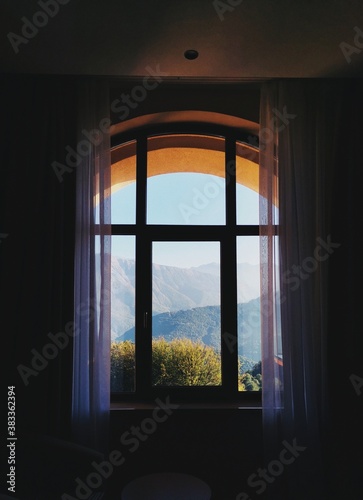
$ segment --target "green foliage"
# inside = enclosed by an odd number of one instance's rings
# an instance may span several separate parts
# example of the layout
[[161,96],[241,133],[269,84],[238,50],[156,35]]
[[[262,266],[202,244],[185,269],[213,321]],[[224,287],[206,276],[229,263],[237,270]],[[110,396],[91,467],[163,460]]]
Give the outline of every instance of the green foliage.
[[[189,339],[175,339],[169,342],[162,338],[153,341],[152,370],[152,385],[175,386],[213,386],[221,384],[221,373],[220,356],[213,348],[197,342],[193,342]],[[111,392],[130,392],[134,391],[135,369],[135,345],[130,340],[111,344]]]
[[120,343],[114,342],[111,345],[111,392],[132,392],[135,388],[135,345],[130,341],[125,341]]
[[240,368],[239,389],[241,391],[261,391],[262,389],[261,361],[254,365],[250,370],[244,371]]
[[260,387],[258,383],[254,377],[249,373],[246,373],[242,375],[240,382],[241,384],[244,388],[243,390],[248,391],[256,391],[260,390]]
[[[152,349],[152,383],[156,386],[216,386],[221,384],[221,364],[220,355],[213,348],[186,338],[180,338],[169,341],[163,338],[153,340]],[[135,344],[129,341],[111,343],[111,392],[131,392],[135,390]],[[239,391],[260,391],[262,387],[261,362],[255,363],[245,357],[239,356]]]
[[162,338],[153,341],[153,358],[152,369],[153,385],[174,386],[213,386],[221,384],[221,368],[220,357],[213,348],[198,342],[193,342],[189,339],[184,338],[180,339],[175,339],[169,342]]

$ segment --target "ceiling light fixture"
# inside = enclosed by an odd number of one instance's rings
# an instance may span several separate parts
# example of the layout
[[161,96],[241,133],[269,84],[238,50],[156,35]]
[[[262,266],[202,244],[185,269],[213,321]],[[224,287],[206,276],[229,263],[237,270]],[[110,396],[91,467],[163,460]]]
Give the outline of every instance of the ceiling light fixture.
[[189,49],[191,50],[186,50],[184,54],[184,57],[189,60],[193,60],[197,58],[199,55],[198,51]]

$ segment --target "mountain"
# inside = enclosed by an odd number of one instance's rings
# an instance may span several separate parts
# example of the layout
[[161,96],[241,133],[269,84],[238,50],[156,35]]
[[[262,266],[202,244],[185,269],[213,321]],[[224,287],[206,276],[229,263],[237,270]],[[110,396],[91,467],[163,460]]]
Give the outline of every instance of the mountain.
[[161,312],[174,311],[210,305],[218,305],[220,302],[220,283],[218,277],[210,274],[200,272],[196,270],[153,264],[153,313],[156,314]]
[[111,336],[112,340],[117,336],[121,334],[130,328],[135,325],[135,264],[134,260],[120,259],[112,257],[111,262]]
[[[220,306],[207,306],[173,312],[163,313],[153,316],[152,321],[152,330],[154,339],[162,337],[169,341],[176,338],[187,338],[195,342],[201,342],[219,351],[221,346],[220,339],[221,334],[220,311]],[[246,357],[257,362],[261,359],[260,309],[260,303],[259,299],[255,299],[247,303],[238,304],[238,337],[239,341],[238,354]],[[117,341],[129,340],[134,341],[135,337],[135,329],[133,327],[115,339]]]
[[[200,272],[196,270],[165,266],[154,264],[153,269],[153,314],[168,312],[210,305],[216,305],[220,303],[220,285],[218,276]],[[112,303],[111,334],[112,339],[120,335],[134,325],[135,301],[135,262],[131,260],[113,257],[111,261],[111,299]]]
[[[260,269],[258,265],[253,265],[246,263],[239,263],[237,266],[238,286],[237,284],[238,300],[240,303],[249,301],[260,296],[260,290],[259,279]],[[214,262],[191,268],[193,270],[213,275],[219,277],[220,275],[220,265]]]
[[[211,263],[203,266],[186,269],[155,264],[153,266],[153,316],[162,313],[171,313],[179,311],[186,311],[209,306],[220,306],[220,273],[219,264]],[[111,296],[112,302],[111,335],[112,341],[120,337],[134,326],[135,302],[135,261],[113,256],[111,262]],[[247,302],[259,296],[258,278],[259,274],[258,266],[252,266],[248,264],[239,264],[238,271],[240,279],[238,292],[239,302]]]

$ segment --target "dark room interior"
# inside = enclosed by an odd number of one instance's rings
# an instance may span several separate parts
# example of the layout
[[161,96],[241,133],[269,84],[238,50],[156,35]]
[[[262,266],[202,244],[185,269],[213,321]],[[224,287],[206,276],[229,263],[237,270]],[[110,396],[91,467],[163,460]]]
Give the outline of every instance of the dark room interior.
[[[20,500],[86,499],[122,500],[122,490],[133,480],[150,473],[183,473],[206,482],[211,496],[187,495],[184,499],[237,500],[270,499],[293,500],[361,499],[363,495],[362,469],[363,365],[358,316],[359,277],[361,273],[361,239],[358,234],[362,210],[358,205],[363,157],[361,147],[363,132],[363,13],[359,0],[307,2],[232,0],[134,1],[130,0],[102,2],[78,0],[4,1],[0,8],[1,163],[0,168],[0,275],[3,354],[1,382],[1,421],[2,429],[0,498]],[[265,447],[269,439],[264,412],[264,395],[238,401],[195,398],[165,410],[167,417],[132,449],[119,444],[125,434],[155,417],[155,399],[122,401],[112,398],[108,409],[109,425],[101,448],[74,432],[74,368],[77,358],[71,333],[46,361],[36,355],[74,320],[77,291],[75,261],[78,234],[79,204],[76,169],[68,167],[55,173],[54,162],[65,165],[67,148],[78,145],[79,88],[90,83],[107,86],[112,148],[153,126],[157,130],[200,130],[212,131],[214,126],[224,127],[256,148],[261,128],[264,89],[276,83],[280,106],[297,119],[281,133],[279,154],[296,166],[301,156],[310,184],[320,189],[300,195],[314,227],[312,246],[323,224],[335,249],[322,264],[322,285],[315,274],[310,284],[312,311],[321,306],[322,342],[318,358],[316,343],[304,345],[300,354],[312,353],[301,376],[305,384],[320,374],[312,400],[308,391],[288,402],[293,413],[300,397],[306,404],[305,429],[296,411],[296,426],[286,439],[304,436],[322,451],[319,472],[309,451],[259,491],[251,489],[250,476],[273,462]],[[104,461],[113,466],[104,467],[93,484],[83,482]],[[304,222],[298,227],[291,230],[299,243],[306,235]],[[135,97],[124,106],[125,114],[120,116],[121,95]],[[306,150],[313,150],[317,162],[306,163]],[[316,165],[323,163],[329,175],[320,178]],[[292,347],[291,366],[299,356],[298,344]],[[294,141],[300,135],[308,141],[299,149]],[[277,451],[287,442],[282,434],[278,434]],[[296,315],[290,322],[292,332],[300,320]],[[293,176],[284,180],[298,186],[298,179]],[[181,499],[172,493],[157,498]],[[230,295],[225,291],[227,316]],[[319,193],[326,193],[326,198],[317,200]],[[305,115],[305,128],[298,118]],[[285,381],[291,376],[286,365]],[[135,88],[144,89],[138,98]],[[17,488],[9,489],[11,478]],[[313,364],[322,358],[323,366]],[[312,424],[309,416],[318,415]]]

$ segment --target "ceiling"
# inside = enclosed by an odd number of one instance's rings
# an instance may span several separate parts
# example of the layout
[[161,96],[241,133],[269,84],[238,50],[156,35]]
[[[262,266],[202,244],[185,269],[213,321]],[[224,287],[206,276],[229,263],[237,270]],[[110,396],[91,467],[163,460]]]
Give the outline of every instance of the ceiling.
[[[309,77],[363,76],[363,38],[356,35],[354,27],[363,28],[363,6],[361,0],[186,0],[60,0],[2,0],[0,8],[0,72],[5,73],[100,75],[131,78],[146,75],[150,70],[161,73],[164,78],[182,80],[250,80],[283,77]],[[18,39],[17,55],[8,38],[9,33],[22,36],[23,23],[34,19],[40,26],[35,33],[30,26],[25,33],[28,38]],[[189,49],[198,50],[199,58],[187,61],[183,53]],[[343,42],[347,50],[353,50],[349,64],[340,47]],[[47,5],[53,16],[45,15],[42,5]]]

